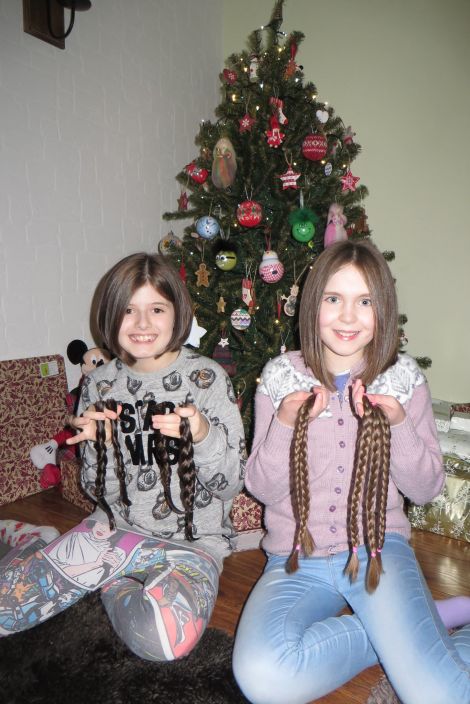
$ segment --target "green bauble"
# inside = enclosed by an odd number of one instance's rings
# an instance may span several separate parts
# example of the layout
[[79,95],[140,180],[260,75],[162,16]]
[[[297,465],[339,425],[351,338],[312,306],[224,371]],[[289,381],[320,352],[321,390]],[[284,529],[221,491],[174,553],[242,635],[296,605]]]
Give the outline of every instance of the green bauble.
[[224,271],[230,271],[236,266],[237,262],[237,258],[235,252],[230,250],[221,251],[216,255],[215,260],[216,266],[220,269]]
[[308,242],[313,238],[315,231],[315,227],[312,222],[307,220],[294,223],[292,230],[293,237],[298,241],[303,243]]

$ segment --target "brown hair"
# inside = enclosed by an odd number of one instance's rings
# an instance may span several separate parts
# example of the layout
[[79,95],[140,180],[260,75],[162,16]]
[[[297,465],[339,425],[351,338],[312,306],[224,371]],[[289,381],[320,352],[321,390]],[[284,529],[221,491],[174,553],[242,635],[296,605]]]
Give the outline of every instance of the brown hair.
[[381,373],[396,362],[398,350],[398,307],[394,280],[384,257],[369,240],[348,240],[333,244],[324,250],[314,262],[305,282],[300,302],[299,323],[301,349],[306,365],[311,368],[316,378],[331,390],[335,390],[332,373],[327,369],[323,347],[319,332],[319,312],[327,282],[342,267],[353,264],[364,278],[368,286],[374,313],[375,327],[373,338],[364,350],[365,370],[360,374],[365,384],[369,384]]
[[188,292],[178,273],[171,264],[167,262],[163,256],[141,252],[129,256],[116,263],[101,279],[95,291],[91,307],[90,326],[94,337],[114,355],[129,365],[135,364],[135,358],[120,347],[118,341],[119,331],[128,305],[134,293],[148,282],[163,296],[173,304],[175,320],[173,333],[166,351],[178,351],[189,335],[193,314],[192,303]]
[[[382,571],[381,552],[385,540],[386,512],[389,478],[390,456],[390,427],[387,417],[379,406],[373,406],[365,395],[363,399],[364,415],[359,421],[354,464],[349,496],[347,524],[350,555],[344,571],[353,582],[357,577],[359,565],[357,553],[360,542],[359,517],[359,507],[362,498],[361,516],[365,543],[368,553],[368,562],[366,576],[366,587],[368,592],[373,592],[378,585]],[[307,455],[307,433],[309,414],[315,398],[313,394],[301,405],[296,421],[291,448],[291,501],[296,524],[293,548],[286,564],[286,569],[289,573],[297,571],[300,551],[306,556],[312,555],[314,543],[308,527],[310,499],[309,490],[309,477]]]

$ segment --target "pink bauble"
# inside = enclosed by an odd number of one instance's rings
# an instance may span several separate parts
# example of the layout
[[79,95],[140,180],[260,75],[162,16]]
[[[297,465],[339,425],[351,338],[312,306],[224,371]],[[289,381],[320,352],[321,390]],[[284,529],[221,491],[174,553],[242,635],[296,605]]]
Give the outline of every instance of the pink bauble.
[[302,144],[302,153],[305,158],[315,161],[320,160],[326,155],[328,146],[326,137],[323,134],[315,133],[306,136]]
[[267,283],[276,283],[281,279],[284,273],[284,265],[280,261],[275,251],[268,250],[263,253],[262,260],[259,266],[259,273],[263,281]]

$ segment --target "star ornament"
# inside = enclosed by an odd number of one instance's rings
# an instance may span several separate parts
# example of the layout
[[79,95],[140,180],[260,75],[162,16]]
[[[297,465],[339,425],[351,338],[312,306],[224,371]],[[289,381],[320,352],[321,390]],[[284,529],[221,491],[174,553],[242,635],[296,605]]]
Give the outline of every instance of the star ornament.
[[283,190],[285,190],[290,188],[294,189],[298,189],[297,180],[300,178],[301,174],[293,171],[292,167],[289,164],[289,167],[285,173],[279,176],[282,182],[282,186]]
[[194,347],[199,347],[201,338],[206,334],[207,330],[200,326],[199,325],[195,316],[193,316],[192,324],[191,328],[190,333],[184,344],[188,344]]
[[342,191],[356,191],[356,185],[360,178],[353,175],[349,168],[345,175],[341,177],[342,187]]
[[256,120],[253,118],[247,113],[243,117],[239,119],[239,125],[240,125],[239,129],[240,133],[243,133],[247,131],[251,131],[251,129]]

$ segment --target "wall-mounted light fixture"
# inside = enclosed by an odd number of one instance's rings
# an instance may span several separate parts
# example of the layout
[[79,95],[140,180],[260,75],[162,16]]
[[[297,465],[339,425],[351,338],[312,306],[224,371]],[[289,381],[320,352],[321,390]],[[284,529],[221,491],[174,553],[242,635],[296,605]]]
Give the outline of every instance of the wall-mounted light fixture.
[[[90,0],[23,0],[23,25],[24,31],[59,48],[65,49],[65,39],[72,31],[74,24],[76,11],[85,11],[91,8],[91,4]],[[69,27],[65,30],[64,17],[64,8],[71,10],[70,11]]]

